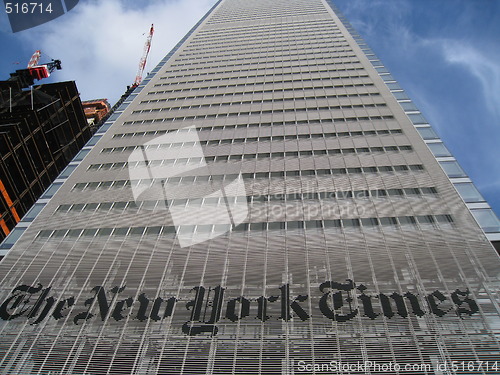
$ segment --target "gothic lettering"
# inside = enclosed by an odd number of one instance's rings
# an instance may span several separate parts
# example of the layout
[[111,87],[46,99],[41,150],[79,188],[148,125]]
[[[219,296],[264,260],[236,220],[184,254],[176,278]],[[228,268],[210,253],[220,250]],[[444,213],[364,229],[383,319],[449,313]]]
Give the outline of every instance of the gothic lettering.
[[308,296],[306,295],[300,295],[295,298],[291,303],[290,300],[290,291],[289,284],[285,284],[279,288],[281,291],[281,315],[280,319],[287,321],[289,321],[292,317],[290,312],[290,308],[297,314],[302,321],[306,321],[309,317],[308,313],[300,306],[298,302],[303,302],[307,300]]
[[[358,309],[353,309],[351,303],[353,300],[348,293],[356,287],[352,280],[347,280],[347,284],[343,284],[331,281],[327,281],[321,284],[319,288],[323,295],[319,302],[319,307],[324,316],[328,317],[330,319],[340,322],[344,322],[353,319],[358,313]],[[348,303],[349,307],[348,306],[349,313],[342,315],[334,312],[344,306],[344,301]],[[334,293],[330,291],[325,291],[325,289],[340,290]],[[342,291],[346,292],[347,296],[344,300]],[[330,308],[329,302],[332,304],[333,308]]]
[[[227,303],[226,317],[230,320],[234,322],[248,316],[250,312],[250,301],[243,297],[239,297],[231,300]],[[241,309],[239,314],[236,314],[236,305],[237,301],[239,304]]]
[[[471,315],[478,312],[479,308],[476,302],[468,297],[470,293],[468,289],[463,292],[457,289],[450,295],[453,301],[458,307],[456,311],[459,317],[463,314]],[[463,304],[467,304],[468,308],[461,307]],[[460,297],[466,297],[462,299]]]
[[[423,297],[408,291],[403,294],[395,292],[389,294],[381,293],[374,295],[369,293],[366,286],[362,284],[356,287],[355,283],[349,279],[342,283],[331,281],[324,281],[319,287],[321,294],[318,303],[319,310],[325,317],[338,322],[347,322],[353,319],[359,314],[372,320],[376,319],[382,315],[388,318],[401,317],[406,319],[411,313],[419,318],[427,314],[422,308],[420,300],[428,303],[429,313],[442,317],[454,308],[456,313],[461,319],[463,315],[472,315],[480,311],[477,302],[471,298],[469,290],[462,291],[458,288],[448,296],[437,290]],[[209,289],[199,285],[190,290],[195,292],[194,298],[186,302],[186,309],[191,312],[189,320],[182,325],[183,334],[193,336],[204,334],[216,335],[219,329],[217,324],[222,318],[234,322],[250,317],[250,309],[253,303],[257,302],[257,314],[255,318],[265,322],[272,318],[288,322],[295,316],[306,322],[310,317],[310,312],[301,304],[310,299],[309,295],[290,296],[290,284],[285,284],[277,288],[281,291],[279,296],[262,296],[253,299],[240,296],[227,301],[224,315],[222,315],[225,288],[218,286]],[[125,286],[111,288],[107,294],[103,286],[96,286],[91,289],[94,295],[82,302],[87,310],[78,312],[72,317],[75,325],[99,315],[101,321],[111,318],[117,321],[122,321],[128,317],[127,310],[132,309],[134,304],[138,304],[134,319],[143,322],[150,320],[156,322],[172,316],[177,302],[177,297],[149,299],[145,293],[140,293],[136,300],[132,297],[118,298],[119,294],[125,290]],[[51,317],[58,322],[68,315],[64,313],[78,303],[73,296],[62,298],[51,296],[51,287],[44,288],[40,283],[36,286],[20,285],[12,290],[11,295],[0,304],[0,319],[11,320],[24,316],[31,321],[31,325],[36,325]],[[280,314],[269,314],[269,304],[280,300]],[[354,298],[361,302],[362,312],[354,306]],[[378,298],[380,311],[373,304]],[[35,301],[34,294],[38,294]]]
[[[192,311],[190,321],[183,324],[182,329],[183,332],[188,335],[193,336],[203,333],[211,333],[212,335],[216,335],[218,331],[218,327],[214,324],[219,321],[222,309],[222,305],[224,290],[225,289],[219,286],[214,288],[214,296],[211,305],[212,309],[209,320],[205,321],[206,311],[210,305],[207,300],[207,307],[205,310],[203,320],[201,318],[201,313],[204,302],[205,288],[200,286],[191,289],[197,291],[194,300],[189,301],[186,305],[187,309]],[[200,325],[196,325],[197,322],[204,323]]]
[[[440,317],[444,316],[451,308],[449,308],[446,311],[440,308],[439,309],[439,304],[442,302],[446,301],[446,298],[440,291],[436,290],[427,296],[426,299],[430,308],[432,313]],[[437,299],[440,302],[436,302],[436,297]]]
[[[36,293],[40,291],[43,287],[40,283],[37,287],[33,287],[26,285],[21,285],[13,289],[12,293],[13,295],[5,300],[0,307],[0,318],[4,320],[11,320],[21,316],[30,309],[26,305],[29,303],[31,295]],[[22,309],[16,313],[10,310],[17,310],[23,302],[24,302]]]
[[258,305],[258,309],[257,318],[264,322],[271,318],[267,314],[267,302],[274,302],[278,300],[279,298],[278,296],[274,296],[266,297],[262,296],[258,298],[257,299]]

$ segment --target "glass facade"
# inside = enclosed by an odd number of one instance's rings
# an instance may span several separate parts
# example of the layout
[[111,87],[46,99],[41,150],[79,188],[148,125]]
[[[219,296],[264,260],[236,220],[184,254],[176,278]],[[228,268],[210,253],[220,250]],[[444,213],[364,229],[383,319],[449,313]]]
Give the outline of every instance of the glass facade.
[[[328,2],[321,0],[221,0],[160,64],[119,109],[52,189],[10,245],[11,249],[0,265],[0,367],[8,374],[282,374],[305,373],[361,374],[483,374],[495,372],[499,353],[499,258],[478,223],[494,231],[497,219],[486,210],[474,218],[447,175],[464,171],[452,160],[435,158],[448,152],[420,114],[413,107],[397,83]],[[478,203],[475,188],[463,180],[459,192]],[[428,136],[436,146],[426,145]]]

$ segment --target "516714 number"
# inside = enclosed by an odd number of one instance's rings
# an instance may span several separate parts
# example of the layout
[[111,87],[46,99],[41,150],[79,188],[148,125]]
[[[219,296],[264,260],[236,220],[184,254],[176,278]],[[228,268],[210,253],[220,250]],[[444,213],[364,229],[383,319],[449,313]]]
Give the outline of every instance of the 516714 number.
[[44,4],[42,3],[32,2],[29,3],[5,3],[5,9],[7,14],[15,13],[18,14],[32,14],[36,13],[40,14],[45,13],[53,13],[52,7],[52,3]]

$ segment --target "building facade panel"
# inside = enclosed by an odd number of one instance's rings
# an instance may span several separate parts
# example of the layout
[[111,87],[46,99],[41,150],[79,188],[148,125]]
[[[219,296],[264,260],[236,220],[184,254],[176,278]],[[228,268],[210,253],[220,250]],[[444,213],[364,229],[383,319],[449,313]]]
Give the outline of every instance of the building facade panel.
[[105,125],[99,139],[0,263],[1,368],[7,373],[144,374],[213,374],[374,373],[376,365],[386,374],[489,373],[477,361],[493,366],[499,353],[498,255],[397,99],[339,17],[325,0],[257,1],[223,0],[163,61]]

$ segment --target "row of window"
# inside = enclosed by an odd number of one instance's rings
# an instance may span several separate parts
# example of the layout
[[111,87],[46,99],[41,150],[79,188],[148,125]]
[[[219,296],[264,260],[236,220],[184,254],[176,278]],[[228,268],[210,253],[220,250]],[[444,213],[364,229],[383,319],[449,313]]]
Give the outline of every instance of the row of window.
[[139,209],[150,210],[167,206],[187,207],[216,206],[222,206],[228,204],[234,204],[276,202],[291,202],[309,200],[332,200],[380,198],[384,199],[388,197],[419,197],[423,195],[430,195],[434,196],[438,193],[435,187],[422,187],[420,188],[388,189],[343,191],[312,192],[304,193],[279,193],[266,195],[244,196],[233,197],[229,196],[221,197],[181,198],[169,200],[123,201],[92,203],[64,204],[59,206],[56,210],[57,213],[73,213],[86,212],[91,213],[96,211],[103,213],[110,211],[137,210]]
[[[256,53],[245,55],[241,55],[240,53],[228,54],[225,55],[221,54],[211,56],[195,57],[177,58],[173,61],[177,63],[183,61],[202,60],[198,62],[203,64],[213,62],[231,60],[231,59],[242,61],[254,59],[263,59],[263,55],[269,61],[276,59],[287,57],[307,55],[309,59],[309,55],[320,55],[328,57],[345,53],[351,53],[354,51],[350,48],[319,48],[315,49],[298,49],[294,50],[290,49],[285,51],[288,53],[278,53],[272,54],[270,50],[265,53]],[[205,60],[212,58],[216,60]]]
[[[267,61],[268,60],[263,61],[255,58],[255,61],[249,62],[242,62],[241,59],[230,59],[222,61],[210,61],[203,63],[199,62],[195,62],[192,64],[187,63],[181,64],[174,64],[170,66],[170,68],[182,66],[198,65],[202,64],[201,67],[195,67],[176,69],[168,70],[173,72],[180,71],[187,71],[208,69],[241,66],[253,67],[263,65],[270,66],[271,68],[280,67],[304,66],[304,61],[308,66],[312,65],[311,61],[316,61],[315,65],[319,65],[318,61],[329,64],[352,64],[360,62],[357,56],[349,54],[350,55],[320,56],[308,56],[307,61],[303,58],[289,59],[285,60]],[[219,63],[213,66],[208,65],[211,63]],[[228,63],[228,61],[238,61],[235,63]],[[295,65],[290,64],[293,62],[299,63]],[[348,61],[343,60],[349,58]],[[278,63],[282,63],[279,66]]]
[[[283,69],[283,67],[275,67],[271,68],[267,67],[255,68],[247,69],[229,70],[221,71],[219,70],[210,72],[198,73],[185,74],[172,76],[172,75],[160,77],[160,80],[164,80],[176,78],[213,75],[218,75],[232,73],[244,73],[247,75],[237,75],[230,77],[225,78],[245,78],[258,77],[280,75],[301,74],[324,73],[344,71],[349,71],[364,70],[364,67],[350,67],[338,68],[322,69],[317,65],[299,65],[296,67],[306,67],[310,68],[306,71],[303,71],[287,73],[276,73],[277,69],[278,70]],[[271,70],[275,72],[275,73],[266,75],[249,75],[250,72],[256,72],[261,71],[267,71]]]
[[342,41],[335,41],[329,38],[325,38],[325,41],[317,41],[305,40],[302,42],[298,42],[298,40],[292,40],[288,43],[282,40],[278,45],[273,41],[269,43],[262,43],[263,44],[267,44],[268,46],[261,45],[261,43],[252,43],[253,47],[240,47],[232,48],[224,47],[220,48],[218,54],[216,48],[207,48],[209,49],[200,48],[193,50],[191,49],[189,53],[184,52],[178,55],[180,57],[190,56],[194,58],[193,56],[208,55],[209,58],[221,56],[234,55],[232,52],[237,52],[242,54],[255,53],[265,53],[269,51],[277,52],[282,51],[306,50],[311,49],[324,48],[329,47],[333,48],[342,47],[350,47],[349,43]]
[[[211,47],[190,44],[185,48],[180,56],[184,56],[196,54],[201,54],[212,53],[218,49],[226,51],[235,51],[239,50],[243,51],[248,50],[271,48],[275,51],[276,45],[276,36],[271,38],[264,38],[260,39],[256,38],[250,39],[244,39],[245,43],[241,43],[242,39],[234,40],[239,44],[227,43],[210,43]],[[279,48],[294,46],[313,46],[325,44],[329,44],[331,46],[349,46],[342,35],[336,36],[320,36],[313,39],[309,37],[301,35],[293,38],[281,39],[279,44]],[[195,52],[193,53],[183,53],[185,52]],[[199,52],[201,51],[208,51],[206,52]]]
[[[218,145],[257,142],[293,140],[318,139],[326,139],[340,137],[369,136],[374,135],[402,134],[401,129],[392,129],[390,130],[375,130],[343,132],[312,133],[287,135],[238,138],[220,139],[207,141],[207,140],[196,142],[161,143],[155,144],[127,146],[104,148],[100,151],[103,153],[116,153],[133,151],[138,148],[151,149],[157,149],[186,146],[194,146],[195,144],[206,145]],[[189,128],[177,129],[177,131],[167,131],[163,130],[143,132],[114,134],[115,138],[127,138],[137,136],[148,136],[177,133],[194,129],[193,131],[209,131],[225,129],[234,129],[236,125],[219,126],[198,128]],[[411,150],[411,146],[400,146],[400,150],[406,151]],[[384,151],[381,148],[371,147],[377,152]],[[243,124],[244,128],[253,124]],[[371,150],[365,151],[353,151],[356,152],[368,152]],[[391,151],[395,151],[394,147]]]
[[[329,169],[310,169],[267,172],[243,173],[241,174],[244,179],[263,179],[293,177],[303,177],[337,175],[371,173],[388,173],[392,172],[423,171],[424,169],[423,165],[419,164],[415,165],[374,166],[366,167],[337,168]],[[105,181],[87,182],[76,183],[73,188],[74,190],[119,189],[132,186],[145,185],[149,186],[158,183],[162,183],[174,185],[183,184],[190,184],[207,183],[210,181],[220,181],[224,180],[232,181],[239,176],[236,174],[219,175],[213,174],[213,175],[173,177],[160,179],[128,180]]]
[[417,223],[425,227],[431,225],[436,227],[440,225],[447,226],[454,222],[451,215],[445,214],[441,215],[429,215],[386,217],[382,217],[322,220],[294,221],[243,223],[233,228],[228,224],[183,225],[178,227],[170,226],[130,227],[71,229],[42,230],[37,234],[37,239],[58,238],[69,237],[73,238],[84,237],[137,236],[151,235],[174,238],[176,236],[188,236],[196,234],[202,234],[232,232],[259,232],[281,230],[308,230],[361,228],[388,227],[398,228],[404,226],[410,226],[417,227]]
[[[312,40],[319,39],[346,39],[340,31],[332,30],[325,31],[325,29],[321,27],[313,27],[291,30],[277,31],[275,30],[272,34],[267,32],[247,33],[236,33],[221,38],[212,36],[208,37],[202,37],[202,39],[198,36],[194,37],[186,47],[187,50],[200,47],[205,47],[205,49],[209,49],[213,47],[226,45],[235,46],[234,43],[245,43],[243,44],[237,44],[236,46],[243,46],[256,41],[267,41],[269,40],[275,43],[284,39],[291,39],[295,40],[308,39]],[[236,35],[244,35],[244,38],[238,37]]]
[[[201,95],[178,97],[172,97],[146,100],[139,102],[142,104],[175,101],[180,101],[192,99],[202,99],[218,97],[225,97],[249,94],[253,95],[263,93],[273,93],[275,90],[257,90],[259,91],[246,92],[242,91],[236,92]],[[312,96],[296,97],[288,97],[268,99],[263,99],[259,102],[281,102],[301,100],[327,99],[331,99],[353,97],[361,97],[380,96],[381,93],[375,92],[373,93],[365,93],[333,94]],[[156,92],[148,92],[148,95],[155,95],[163,92],[154,91]],[[241,101],[237,103],[244,104],[250,103],[253,101]],[[301,93],[305,91],[300,88]],[[299,92],[299,89],[295,90]]]
[[[313,78],[305,76],[308,74],[288,72],[290,73],[278,73],[253,75],[249,75],[245,77],[224,77],[208,79],[204,79],[196,80],[198,79],[154,84],[155,87],[162,86],[169,86],[194,83],[220,82],[241,79],[269,77],[273,77],[273,80],[263,80],[259,82],[255,81],[250,84],[264,83],[268,84],[273,83],[281,83],[304,82],[310,82],[327,81],[344,79],[363,78],[370,77],[366,74],[356,75],[318,77]],[[279,79],[280,76],[297,75],[302,75],[296,79]]]
[[[387,103],[357,104],[334,105],[326,106],[313,106],[317,102],[309,101],[312,106],[308,107],[278,108],[266,111],[255,111],[249,112],[250,114],[284,112],[309,111],[320,111],[325,110],[329,111],[345,109],[375,108],[380,107],[386,107]],[[155,108],[136,110],[132,114],[169,111],[184,110],[188,110],[204,108],[212,108],[226,106],[248,105],[255,104],[262,104],[266,102],[274,103],[274,99],[270,99],[266,100],[245,101],[233,102],[228,102],[205,104],[199,104],[173,107]],[[296,100],[292,98],[290,101],[294,101],[296,106],[307,104],[307,100],[300,98]],[[229,115],[241,112],[230,112],[225,115],[231,116]],[[224,115],[224,113],[218,113],[218,115]],[[282,99],[281,102],[285,102]],[[277,104],[280,101],[276,101]]]
[[[231,34],[230,37],[226,36],[221,38],[212,36],[208,37],[195,37],[184,50],[190,50],[199,46],[207,47],[205,49],[213,48],[213,46],[223,46],[227,45],[236,46],[232,43],[239,43],[243,40],[247,42],[261,41],[266,44],[265,40],[272,40],[268,43],[276,43],[276,39],[280,39],[284,36],[288,38],[313,40],[320,39],[341,39],[345,40],[345,38],[340,31],[335,31],[329,30],[326,33],[324,28],[320,27],[309,27],[309,28],[297,30],[288,30],[279,32],[275,31],[271,34],[262,32],[254,33],[257,36],[251,36],[246,33],[239,33]],[[238,38],[237,35],[245,35],[245,38]],[[248,43],[243,44],[238,44],[238,46],[248,45]]]
[[[175,117],[173,116],[165,117],[169,114],[164,114],[163,121],[182,121],[191,120],[229,117],[250,116],[255,116],[292,113],[301,113],[310,111],[329,110],[330,107],[313,107],[309,108],[274,109],[270,110],[246,111],[208,114],[202,113],[196,115]],[[395,117],[391,115],[385,115],[381,116],[375,115],[377,116],[358,116],[329,118],[328,120],[332,122],[356,122],[365,121],[386,120],[390,120]],[[160,112],[162,109],[152,109],[150,110],[133,111],[134,114],[145,113],[153,113]]]
[[[363,134],[367,135],[384,134],[389,134],[390,130],[368,131],[332,133],[315,133],[284,135],[234,138],[226,138],[211,140],[203,140],[188,142],[182,142],[164,143],[158,144],[139,146],[129,146],[110,148],[104,148],[101,153],[120,152],[127,151],[138,148],[148,148],[152,149],[159,148],[163,148],[194,147],[195,145],[210,146],[225,145],[256,142],[271,142],[289,140],[320,139],[325,139],[334,138],[348,134],[359,135]],[[381,146],[337,149],[328,150],[330,154],[351,153],[372,152],[395,151],[407,151],[412,150],[411,146],[407,145],[401,146]],[[165,130],[129,133],[119,133],[114,135],[113,138],[124,138],[148,136],[179,133]],[[199,128],[205,131],[207,128]]]
[[325,13],[324,8],[315,4],[298,2],[282,1],[274,1],[261,3],[259,7],[248,8],[237,2],[235,3],[240,7],[234,7],[234,2],[230,5],[225,4],[215,12],[210,18],[210,22],[219,23],[241,21],[248,19],[253,19],[268,18],[265,16],[278,17],[284,17],[298,15],[300,16],[310,14]]
[[[292,31],[295,29],[299,31],[308,30],[303,27],[312,28],[316,25],[325,30],[338,30],[338,28],[332,20],[315,20],[299,21],[297,20],[292,23],[288,22],[278,23],[280,24],[242,26],[226,27],[225,28],[209,29],[200,30],[197,34],[194,40],[206,38],[204,36],[210,37],[219,34],[227,38],[237,35],[243,35],[247,36],[253,33],[264,32],[266,33],[271,32],[273,33],[280,29],[287,31]],[[241,30],[241,33],[240,33],[236,30]]]
[[185,92],[215,89],[243,87],[253,90],[243,91],[240,93],[245,94],[261,93],[280,92],[288,92],[312,90],[327,89],[351,88],[354,87],[373,87],[374,83],[356,83],[344,84],[346,83],[338,84],[314,85],[289,88],[274,88],[271,90],[255,90],[254,86],[260,85],[265,86],[266,82],[262,83],[246,83],[212,86],[203,86],[175,89],[156,91],[151,91],[152,94],[178,93]]
[[299,7],[291,7],[287,6],[285,9],[285,4],[277,4],[277,8],[261,8],[258,10],[243,9],[239,12],[232,11],[224,12],[224,8],[208,20],[207,25],[217,25],[235,22],[252,22],[259,21],[261,22],[265,20],[278,18],[287,19],[284,17],[313,17],[319,15],[324,16],[325,14],[324,9],[320,8],[303,6]]
[[[166,166],[195,165],[207,162],[220,162],[235,161],[273,158],[317,156],[346,154],[373,152],[371,153],[384,152],[412,151],[412,146],[406,146],[365,147],[357,148],[333,149],[292,151],[280,152],[272,152],[245,154],[236,154],[212,156],[183,158],[178,158],[155,160],[148,160],[148,166],[153,167]],[[87,168],[92,171],[129,168],[145,168],[144,162],[121,162],[96,164],[92,164]],[[196,142],[184,142],[190,144],[182,147],[194,146]]]
[[211,30],[214,32],[210,35],[206,35],[203,31],[198,32],[189,44],[190,45],[202,45],[215,41],[219,44],[229,43],[242,40],[239,36],[244,36],[245,40],[266,39],[271,35],[271,38],[293,37],[297,35],[314,36],[327,34],[332,36],[343,35],[336,27],[326,29],[323,25],[311,23],[300,28],[296,27],[291,28],[286,26],[278,25],[271,25],[267,27],[267,29],[272,28],[272,31],[268,30],[263,30],[258,27],[247,28],[246,30],[242,30],[242,28],[235,28],[230,32],[215,30]]
[[[301,120],[276,122],[267,122],[251,123],[220,125],[207,126],[194,128],[195,127],[188,127],[172,130],[173,132],[196,131],[205,131],[209,132],[213,130],[245,129],[248,128],[261,128],[273,126],[275,128],[279,126],[303,126],[311,124],[330,124],[334,122],[342,122],[342,119],[337,120],[329,118],[331,119],[321,119]],[[325,133],[330,137],[345,137],[365,135],[375,135],[398,134],[402,133],[402,129],[393,129],[389,130],[380,130],[350,131],[331,133]],[[148,125],[150,124],[164,122],[171,119],[158,118],[160,119],[150,119],[130,121],[123,123],[123,125]],[[308,136],[304,134],[299,135],[304,139]],[[318,135],[314,135],[314,138],[322,137]]]

